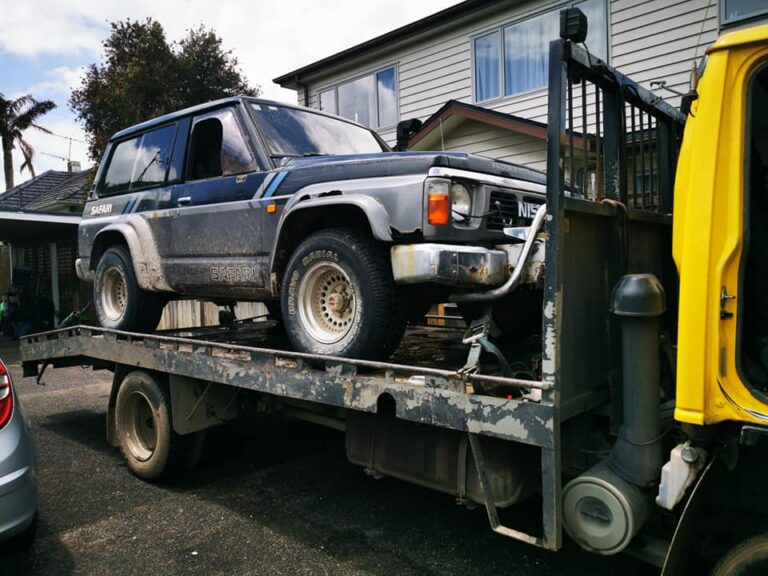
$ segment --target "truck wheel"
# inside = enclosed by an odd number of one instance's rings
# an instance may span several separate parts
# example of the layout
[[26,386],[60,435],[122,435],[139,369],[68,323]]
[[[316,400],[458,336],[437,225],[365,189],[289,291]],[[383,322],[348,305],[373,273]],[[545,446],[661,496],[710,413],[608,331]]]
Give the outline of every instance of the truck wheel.
[[116,399],[115,411],[117,436],[123,456],[132,472],[139,477],[148,480],[167,478],[180,471],[194,467],[199,460],[204,435],[200,432],[183,436],[176,433],[173,428],[170,393],[167,384],[158,381],[150,375],[141,371],[135,371],[126,375],[121,384]]
[[762,576],[768,573],[768,533],[748,539],[731,549],[718,563],[712,572],[712,576]]
[[408,307],[402,300],[401,289],[394,283],[388,249],[363,232],[351,229],[327,229],[311,234],[292,254],[285,272],[281,292],[282,314],[286,331],[295,348],[302,352],[377,360],[387,359],[399,344],[406,327]]
[[142,290],[137,283],[130,256],[126,248],[121,246],[113,246],[105,251],[98,263],[94,285],[94,302],[97,318],[102,327],[119,330],[146,332],[151,332],[157,327],[163,310],[164,303],[161,295]]

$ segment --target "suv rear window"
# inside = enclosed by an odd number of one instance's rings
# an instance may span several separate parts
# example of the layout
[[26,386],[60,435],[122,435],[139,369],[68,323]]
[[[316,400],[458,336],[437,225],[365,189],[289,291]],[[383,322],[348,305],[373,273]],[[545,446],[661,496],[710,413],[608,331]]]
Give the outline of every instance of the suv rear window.
[[101,193],[107,195],[115,194],[129,190],[140,189],[161,185],[165,182],[167,170],[170,160],[176,128],[175,124],[150,131],[132,139],[121,142],[114,149],[104,180]]

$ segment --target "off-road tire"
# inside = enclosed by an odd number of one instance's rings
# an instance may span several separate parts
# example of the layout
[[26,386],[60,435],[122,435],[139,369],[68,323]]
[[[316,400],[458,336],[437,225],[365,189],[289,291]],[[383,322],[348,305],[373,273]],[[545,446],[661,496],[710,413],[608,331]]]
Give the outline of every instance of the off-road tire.
[[[181,436],[173,428],[170,393],[168,385],[148,373],[141,371],[134,371],[125,376],[118,391],[115,408],[115,428],[121,451],[131,471],[137,476],[146,480],[158,480],[170,478],[181,471],[193,468],[200,458],[204,436],[204,431]],[[151,417],[152,423],[148,427],[140,424],[147,422]]]
[[[157,328],[165,303],[162,295],[142,290],[138,285],[129,252],[124,246],[112,246],[103,253],[96,269],[93,300],[97,318],[101,327],[119,330],[139,332],[152,332]],[[119,299],[109,287],[116,282],[122,282],[123,288],[118,290],[121,295]],[[120,305],[114,304],[117,299],[121,301]]]
[[[375,360],[386,360],[400,343],[406,327],[408,312],[407,303],[403,301],[403,290],[394,283],[388,247],[358,229],[334,228],[315,232],[301,243],[294,251],[286,267],[281,288],[281,302],[283,321],[286,332],[296,350],[309,353]],[[315,294],[310,288],[315,285],[321,292],[325,276],[315,277],[324,270],[332,276],[335,272],[348,290],[343,292],[346,309],[353,308],[349,318],[337,317],[345,325],[338,330],[347,331],[327,337],[332,339],[338,337],[337,341],[322,341],[311,334],[307,317],[309,305],[302,304],[302,294]],[[312,317],[322,318],[322,312]]]
[[712,571],[711,576],[762,576],[768,573],[768,533],[752,537],[738,545],[724,555]]

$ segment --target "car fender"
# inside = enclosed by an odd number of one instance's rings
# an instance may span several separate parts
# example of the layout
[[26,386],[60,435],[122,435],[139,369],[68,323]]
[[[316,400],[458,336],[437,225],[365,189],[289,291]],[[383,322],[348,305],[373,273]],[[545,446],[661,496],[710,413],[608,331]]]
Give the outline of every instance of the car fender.
[[[111,223],[100,230],[94,238],[93,246],[97,245],[100,238],[109,233],[119,233],[125,240],[131,256],[133,267],[137,282],[142,289],[150,291],[172,291],[165,277],[161,264],[161,259],[158,248],[150,227],[146,220],[139,215],[134,214],[123,218],[118,222]],[[99,264],[91,257],[91,264],[94,268]]]
[[376,198],[362,194],[339,194],[323,196],[300,200],[288,205],[282,215],[276,232],[271,254],[270,272],[274,273],[275,269],[277,250],[280,244],[286,224],[296,213],[306,210],[333,207],[350,206],[358,208],[365,214],[373,236],[377,240],[390,243],[393,239],[390,229],[390,218],[383,204]]

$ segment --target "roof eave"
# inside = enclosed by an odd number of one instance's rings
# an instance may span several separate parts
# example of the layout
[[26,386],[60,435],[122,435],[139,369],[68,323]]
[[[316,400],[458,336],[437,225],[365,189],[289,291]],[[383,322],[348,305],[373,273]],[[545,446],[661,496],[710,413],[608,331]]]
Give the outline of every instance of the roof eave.
[[422,32],[430,28],[445,24],[471,13],[479,15],[479,11],[488,11],[505,0],[464,0],[464,1],[438,12],[332,55],[272,79],[274,83],[282,87],[295,90],[307,75],[325,68],[338,64],[379,48],[412,36],[417,33]]

